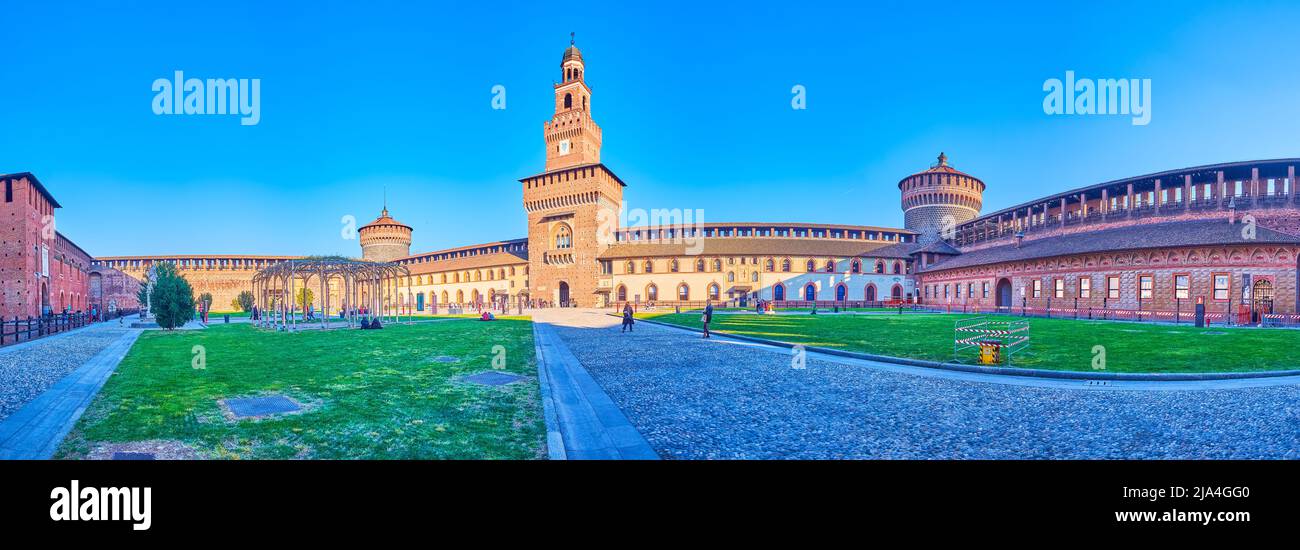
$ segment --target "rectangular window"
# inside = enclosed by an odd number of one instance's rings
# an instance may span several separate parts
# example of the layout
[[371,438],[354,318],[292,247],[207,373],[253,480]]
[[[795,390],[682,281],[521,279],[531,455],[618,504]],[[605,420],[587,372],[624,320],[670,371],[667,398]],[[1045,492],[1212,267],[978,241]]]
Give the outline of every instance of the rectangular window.
[[1034,279],[1032,287],[1033,287],[1032,294],[1032,298],[1040,298],[1042,289],[1042,281],[1039,279]]
[[982,297],[984,298],[988,298],[989,296],[989,284],[988,282],[984,282],[983,284],[982,282]]
[[948,298],[949,296],[949,284],[944,284],[943,287],[944,298]]
[[1079,288],[1078,292],[1079,294],[1079,298],[1086,299],[1090,298],[1091,285],[1091,281],[1090,277],[1082,277],[1078,279]]
[[11,179],[5,179],[5,202],[8,203],[12,202],[13,198],[13,187]]
[[1065,289],[1064,284],[1064,279],[1058,278],[1054,280],[1054,294],[1055,298],[1060,299],[1064,298]]
[[1139,277],[1139,299],[1148,300],[1153,297],[1154,279],[1153,275],[1143,275]]
[[1231,283],[1229,273],[1213,274],[1213,300],[1228,300],[1230,296],[1230,289]]
[[967,288],[967,297],[969,298],[973,298],[975,297],[974,288],[974,284],[972,283],[968,283]]
[[1107,276],[1107,295],[1108,299],[1117,300],[1120,298],[1120,276]]
[[1188,299],[1190,298],[1190,276],[1185,274],[1174,275],[1175,298],[1179,300]]

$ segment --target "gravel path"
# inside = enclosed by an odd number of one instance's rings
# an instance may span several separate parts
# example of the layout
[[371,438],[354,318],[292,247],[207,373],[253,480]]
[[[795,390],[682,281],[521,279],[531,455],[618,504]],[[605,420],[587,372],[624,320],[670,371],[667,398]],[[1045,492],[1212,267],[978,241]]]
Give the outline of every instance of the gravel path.
[[29,345],[0,348],[0,420],[4,419],[49,388],[56,382],[83,364],[131,329],[119,326],[116,321],[99,324],[64,335],[58,335],[34,341]]
[[792,369],[789,351],[702,339],[696,334],[639,322],[630,335],[588,316],[584,321],[555,328],[574,354],[663,458],[696,459],[734,458],[765,459],[897,458],[902,459],[1249,458],[1300,458],[1300,385],[1181,391],[1092,390],[1021,386],[913,375],[809,356],[805,370]]

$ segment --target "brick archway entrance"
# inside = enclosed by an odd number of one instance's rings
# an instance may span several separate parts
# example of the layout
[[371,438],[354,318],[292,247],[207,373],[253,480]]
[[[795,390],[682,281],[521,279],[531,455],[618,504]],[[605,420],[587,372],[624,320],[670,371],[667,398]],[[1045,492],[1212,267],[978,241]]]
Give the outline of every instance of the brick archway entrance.
[[1013,293],[1012,285],[1009,279],[1004,278],[999,280],[996,287],[997,306],[1000,308],[1008,308],[1012,307]]
[[559,305],[563,306],[567,306],[570,300],[570,289],[568,283],[563,281],[559,283],[558,296]]

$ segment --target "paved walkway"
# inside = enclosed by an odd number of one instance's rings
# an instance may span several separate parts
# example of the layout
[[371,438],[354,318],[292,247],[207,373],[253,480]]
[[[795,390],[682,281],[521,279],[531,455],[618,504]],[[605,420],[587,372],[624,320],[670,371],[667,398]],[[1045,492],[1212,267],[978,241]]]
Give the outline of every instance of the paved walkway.
[[619,408],[599,386],[556,333],[554,323],[571,324],[578,310],[533,310],[535,344],[547,431],[548,450],[551,459],[657,459],[657,455]]
[[563,310],[549,325],[590,375],[662,458],[904,458],[927,459],[1208,458],[1300,458],[1300,381],[1293,378],[1198,382],[1121,382],[1097,383],[951,372],[809,353],[800,370],[789,349],[717,337],[705,341],[692,332],[639,322],[632,334],[619,334],[618,319],[597,311]]
[[112,321],[0,350],[0,377],[6,385],[0,387],[0,395],[6,408],[0,412],[0,459],[42,459],[49,458],[143,330],[126,328]]

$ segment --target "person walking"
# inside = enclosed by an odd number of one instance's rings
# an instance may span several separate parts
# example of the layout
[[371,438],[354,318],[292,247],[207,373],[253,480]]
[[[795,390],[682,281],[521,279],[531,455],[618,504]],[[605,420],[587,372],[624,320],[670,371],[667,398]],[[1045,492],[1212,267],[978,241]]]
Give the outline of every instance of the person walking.
[[713,306],[710,298],[707,302],[701,319],[703,326],[703,338],[710,338],[709,324],[710,324],[713,313]]
[[622,327],[621,332],[628,332],[632,331],[634,322],[633,313],[633,309],[630,303],[625,303],[622,314]]

